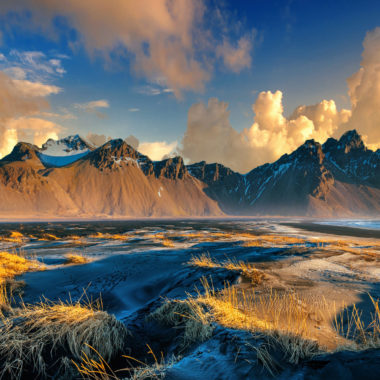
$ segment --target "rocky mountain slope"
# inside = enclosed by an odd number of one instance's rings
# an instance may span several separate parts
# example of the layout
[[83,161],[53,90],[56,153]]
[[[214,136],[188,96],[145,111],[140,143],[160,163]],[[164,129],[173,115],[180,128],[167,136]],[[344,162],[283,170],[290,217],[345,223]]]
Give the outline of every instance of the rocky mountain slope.
[[106,217],[217,216],[225,214],[236,215],[301,215],[330,217],[345,216],[380,216],[380,150],[374,152],[366,148],[361,138],[356,131],[349,131],[338,140],[330,138],[323,145],[313,140],[308,140],[291,154],[286,154],[274,163],[262,165],[243,175],[217,163],[209,164],[202,162],[185,166],[181,156],[155,162],[140,153],[120,139],[110,141],[97,149],[77,135],[56,141],[48,140],[41,148],[27,143],[18,143],[10,154],[0,161],[0,217]]
[[137,216],[141,217],[150,216],[191,216],[222,215],[217,203],[203,192],[204,184],[189,174],[181,158],[179,157],[158,162],[153,162],[147,157],[139,153],[122,140],[113,140],[96,149],[86,151],[84,155],[74,162],[64,166],[59,165],[53,166],[51,162],[47,165],[41,158],[41,149],[31,144],[21,143],[17,144],[12,153],[0,161],[0,215],[4,217],[80,217],[102,217],[111,216],[116,217]]
[[194,176],[207,184],[205,191],[209,196],[216,199],[224,212],[242,215],[302,215],[331,217],[336,216],[370,215],[375,216],[380,216],[380,150],[374,152],[366,148],[361,138],[356,131],[348,131],[338,140],[330,138],[323,145],[313,140],[308,140],[290,155],[286,154],[274,163],[262,165],[243,175],[217,164],[207,165],[203,162],[188,166],[189,170]]

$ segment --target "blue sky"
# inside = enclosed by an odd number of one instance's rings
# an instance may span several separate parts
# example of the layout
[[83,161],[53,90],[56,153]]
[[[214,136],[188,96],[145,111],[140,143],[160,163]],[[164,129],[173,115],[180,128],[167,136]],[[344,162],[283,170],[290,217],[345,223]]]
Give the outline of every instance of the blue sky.
[[[142,142],[166,141],[180,144],[187,127],[188,112],[192,105],[201,102],[206,104],[211,97],[227,103],[231,127],[238,132],[251,127],[254,116],[252,106],[262,91],[281,91],[284,116],[288,117],[297,106],[314,104],[333,98],[338,109],[351,107],[345,80],[359,69],[363,50],[363,41],[367,32],[373,30],[379,25],[380,3],[376,1],[277,1],[259,0],[251,1],[199,2],[203,9],[201,17],[194,16],[192,25],[183,32],[193,36],[191,53],[210,78],[202,81],[203,89],[192,89],[190,85],[174,88],[165,78],[165,74],[154,68],[155,77],[135,69],[136,49],[123,42],[123,37],[133,39],[134,33],[123,28],[123,20],[120,21],[120,40],[116,27],[111,44],[90,35],[94,25],[80,26],[88,21],[73,4],[70,0],[66,10],[64,5],[44,9],[44,2],[36,1],[32,7],[28,2],[19,0],[0,6],[2,43],[0,49],[5,58],[1,67],[10,76],[9,68],[16,66],[24,68],[26,64],[14,53],[39,52],[45,54],[41,61],[59,60],[60,72],[47,73],[30,67],[30,72],[24,79],[58,87],[62,90],[46,96],[52,108],[49,112],[67,116],[61,117],[43,116],[60,126],[59,136],[77,133],[84,135],[93,133],[116,137],[136,136]],[[236,53],[240,38],[248,42],[239,67],[239,59],[229,66],[226,62],[226,55]],[[97,108],[90,113],[88,108],[77,106],[104,99],[110,106]],[[136,42],[143,51],[161,40],[153,36]],[[216,46],[222,45],[224,40],[231,49],[225,53]],[[208,33],[212,36],[209,42],[211,46],[207,46]],[[198,45],[197,38],[207,40]],[[144,17],[141,22],[151,27]],[[163,57],[167,66],[170,57]],[[192,2],[184,4],[185,10]],[[107,27],[106,21],[99,29]]]

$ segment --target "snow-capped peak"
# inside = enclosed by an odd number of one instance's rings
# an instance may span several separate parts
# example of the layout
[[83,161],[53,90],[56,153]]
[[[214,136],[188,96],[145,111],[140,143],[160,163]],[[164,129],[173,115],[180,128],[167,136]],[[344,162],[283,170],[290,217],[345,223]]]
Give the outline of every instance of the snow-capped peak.
[[93,148],[83,139],[78,135],[72,135],[59,140],[50,139],[42,145],[41,152],[44,154],[52,156],[63,156],[74,155],[80,153],[87,152]]
[[59,140],[50,139],[45,142],[42,146],[39,155],[40,159],[45,166],[64,166],[69,164],[83,157],[89,153],[94,148],[78,135],[71,135]]

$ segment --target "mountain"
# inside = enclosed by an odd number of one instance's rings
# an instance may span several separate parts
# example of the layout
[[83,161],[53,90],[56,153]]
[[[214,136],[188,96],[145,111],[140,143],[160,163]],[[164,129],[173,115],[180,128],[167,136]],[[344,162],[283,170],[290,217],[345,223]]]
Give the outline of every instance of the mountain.
[[274,163],[262,165],[244,175],[234,172],[227,168],[222,168],[217,164],[207,165],[203,162],[188,166],[194,176],[207,184],[205,191],[210,197],[218,201],[221,209],[228,213],[243,215],[302,215],[332,217],[337,216],[369,215],[376,216],[380,215],[380,150],[374,152],[366,148],[360,136],[354,130],[345,133],[339,140],[330,138],[323,145],[313,140],[308,140],[290,155],[286,154]]
[[348,131],[338,140],[330,138],[323,145],[313,140],[308,140],[292,153],[284,155],[275,162],[262,165],[243,175],[217,163],[210,164],[203,161],[186,166],[181,156],[154,162],[120,139],[112,140],[96,148],[77,135],[58,140],[49,140],[40,148],[32,144],[19,142],[9,155],[0,160],[0,216],[9,218],[20,217],[108,217],[217,216],[225,214],[234,215],[286,215],[331,217],[350,216],[380,216],[380,150],[374,151],[367,149],[360,135],[355,131]]
[[88,143],[78,135],[70,136],[60,140],[56,140],[50,139],[45,143],[39,151],[38,155],[42,163],[46,166],[59,167],[67,165],[87,155],[90,151],[94,150],[94,147]]
[[[0,215],[11,217],[53,217],[88,217],[165,216],[189,216],[222,215],[217,203],[203,192],[204,184],[189,174],[181,158],[177,157],[162,161],[154,162],[134,149],[122,140],[112,140],[96,149],[82,143],[76,135],[58,142],[48,141],[41,149],[31,144],[23,143],[17,144],[11,153],[0,161]],[[52,157],[75,157],[76,160],[65,165],[52,165],[50,160],[47,164],[44,156],[46,152]],[[53,156],[54,152],[62,155]],[[67,152],[67,156],[61,154]]]

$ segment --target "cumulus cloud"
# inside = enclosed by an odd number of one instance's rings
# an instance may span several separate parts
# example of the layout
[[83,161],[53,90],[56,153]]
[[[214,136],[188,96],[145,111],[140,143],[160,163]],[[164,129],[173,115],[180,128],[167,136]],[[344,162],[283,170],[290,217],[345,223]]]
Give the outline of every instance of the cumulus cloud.
[[57,137],[57,134],[62,128],[57,124],[39,117],[41,113],[49,107],[46,96],[59,92],[58,87],[43,84],[26,80],[17,80],[11,78],[3,72],[0,71],[0,142],[0,156],[2,157],[10,152],[15,144],[20,140],[24,140],[39,144],[50,137]]
[[240,132],[236,131],[229,122],[228,104],[214,99],[210,99],[207,106],[202,103],[195,104],[189,109],[187,129],[183,139],[181,151],[183,155],[193,162],[203,160],[210,162],[221,162],[235,170],[245,172],[263,163],[273,161],[283,154],[291,152],[307,139],[314,139],[322,143],[329,137],[338,137],[348,129],[357,129],[371,149],[380,149],[380,27],[367,33],[363,45],[363,50],[361,66],[359,70],[347,79],[348,92],[351,102],[351,110],[344,109],[338,110],[334,100],[323,100],[319,103],[312,105],[302,105],[296,108],[288,118],[284,116],[283,111],[282,99],[283,95],[281,91],[271,92],[260,92],[252,108],[255,115],[253,124],[249,127]]
[[138,149],[141,153],[147,156],[152,160],[156,161],[161,160],[172,155],[175,151],[177,147],[177,142],[168,143],[164,141],[158,142],[144,142],[138,145]]
[[[181,91],[186,90],[201,91],[212,73],[212,58],[218,55],[223,58],[226,67],[237,72],[250,65],[249,48],[250,43],[247,38],[241,38],[236,45],[232,42],[228,42],[225,38],[228,33],[228,25],[219,26],[216,32],[204,20],[206,12],[209,19],[215,12],[207,12],[205,0],[180,0],[176,1],[160,0],[143,0],[137,1],[115,0],[111,1],[97,0],[68,0],[64,1],[56,0],[47,1],[43,0],[20,0],[16,2],[7,0],[0,3],[0,12],[29,10],[33,16],[32,21],[19,27],[38,27],[39,29],[50,28],[50,34],[55,37],[52,19],[59,15],[66,17],[72,27],[78,31],[80,40],[72,43],[82,43],[91,55],[102,55],[110,64],[112,55],[117,49],[117,54],[121,55],[127,50],[134,58],[134,70],[154,83],[159,78],[164,80],[166,88],[171,88],[177,96],[181,96]],[[218,47],[224,39],[219,50]]]
[[348,122],[342,125],[340,130],[343,130],[355,128],[366,137],[366,142],[374,148],[380,148],[380,28],[378,27],[367,33],[363,43],[364,50],[362,54],[361,68],[347,80],[352,107],[352,115]]
[[303,106],[296,109],[290,118],[283,116],[282,91],[270,92],[261,92],[252,108],[255,114],[252,126],[239,132],[232,127],[229,120],[228,104],[214,98],[210,99],[207,106],[202,103],[198,103],[189,108],[187,129],[182,142],[181,153],[192,162],[203,160],[210,162],[220,162],[237,171],[246,172],[261,164],[275,160],[282,154],[290,152],[306,140],[312,138],[322,141],[338,128],[338,123],[346,121],[350,114],[348,110],[337,111],[334,101],[324,101],[319,104],[307,107]]

